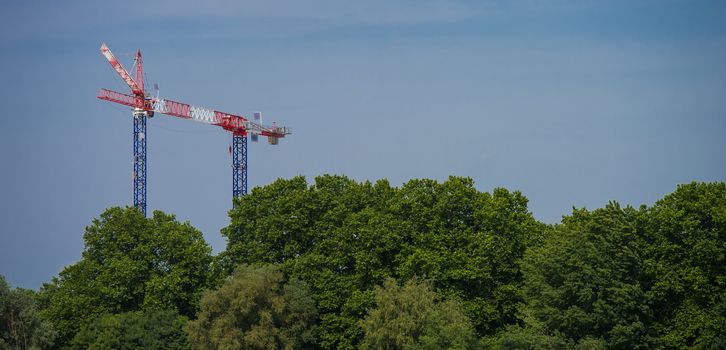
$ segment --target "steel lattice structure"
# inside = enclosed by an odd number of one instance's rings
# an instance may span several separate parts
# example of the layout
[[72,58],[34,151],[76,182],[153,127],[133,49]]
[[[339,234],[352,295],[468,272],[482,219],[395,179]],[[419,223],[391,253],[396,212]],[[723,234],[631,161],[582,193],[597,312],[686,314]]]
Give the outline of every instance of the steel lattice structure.
[[[131,76],[106,45],[102,44],[100,50],[103,55],[122,79],[130,87],[130,94],[123,93],[105,89],[100,90],[97,98],[131,107],[133,108],[133,154],[134,158],[133,187],[133,196],[134,206],[146,215],[147,197],[147,119],[158,113],[218,126],[233,134],[232,158],[233,180],[233,199],[247,194],[247,139],[249,135],[255,142],[259,136],[266,136],[269,144],[276,145],[280,139],[292,133],[289,128],[278,126],[274,123],[270,126],[248,120],[244,116],[227,113],[152,96],[145,90],[143,73],[141,52],[138,50],[135,57],[135,79]],[[255,119],[259,120],[261,115],[255,112]]]
[[233,160],[232,164],[233,172],[233,197],[239,197],[247,193],[247,137],[234,135],[233,138],[232,154]]
[[147,192],[146,187],[147,181],[146,128],[147,120],[145,111],[135,111],[133,114],[133,198],[134,206],[140,210],[146,216],[146,196]]

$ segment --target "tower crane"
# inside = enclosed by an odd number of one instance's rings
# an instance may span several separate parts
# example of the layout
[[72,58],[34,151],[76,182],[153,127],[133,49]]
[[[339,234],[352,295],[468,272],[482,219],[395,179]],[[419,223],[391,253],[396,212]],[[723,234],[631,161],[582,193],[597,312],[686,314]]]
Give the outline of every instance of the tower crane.
[[130,75],[104,42],[100,48],[102,54],[130,89],[130,94],[104,89],[99,90],[97,98],[127,106],[132,107],[133,131],[133,197],[134,205],[146,216],[147,196],[147,166],[146,147],[147,133],[146,128],[147,118],[151,118],[157,113],[218,126],[233,134],[232,153],[233,182],[232,191],[233,198],[237,198],[247,193],[247,140],[248,136],[255,142],[259,136],[266,136],[270,145],[277,145],[280,139],[292,133],[289,128],[275,125],[264,125],[257,121],[261,119],[261,113],[255,112],[253,121],[243,116],[195,106],[180,102],[153,96],[145,90],[141,51],[137,50],[135,57],[135,78]]

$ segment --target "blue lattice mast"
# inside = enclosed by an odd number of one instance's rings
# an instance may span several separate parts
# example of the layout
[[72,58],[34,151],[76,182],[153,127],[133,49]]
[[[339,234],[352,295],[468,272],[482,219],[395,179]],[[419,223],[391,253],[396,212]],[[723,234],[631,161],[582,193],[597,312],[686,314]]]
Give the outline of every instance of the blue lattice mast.
[[147,112],[142,111],[134,111],[133,116],[133,199],[134,207],[138,208],[146,216],[147,180],[147,147],[146,136]]
[[125,69],[106,45],[102,44],[100,51],[123,80],[131,88],[131,94],[127,94],[104,89],[99,91],[97,98],[133,107],[133,124],[134,182],[133,195],[134,205],[146,215],[147,199],[147,168],[146,147],[147,135],[146,128],[147,118],[153,117],[155,113],[159,113],[213,125],[219,126],[233,134],[232,166],[233,170],[233,198],[239,198],[247,193],[247,139],[248,135],[255,142],[260,135],[267,137],[269,144],[276,145],[280,139],[292,133],[289,128],[277,126],[274,122],[272,126],[260,124],[261,113],[255,113],[255,121],[251,121],[243,116],[227,113],[152,96],[144,88],[144,84],[141,51],[137,51],[135,59],[136,71],[135,80]]
[[232,154],[233,184],[233,200],[247,194],[247,137],[244,135],[234,135],[233,138]]

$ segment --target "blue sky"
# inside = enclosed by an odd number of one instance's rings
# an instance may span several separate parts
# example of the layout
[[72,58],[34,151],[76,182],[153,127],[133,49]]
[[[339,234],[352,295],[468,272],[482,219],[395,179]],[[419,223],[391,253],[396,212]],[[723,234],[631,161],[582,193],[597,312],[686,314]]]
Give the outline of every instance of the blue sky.
[[[396,186],[412,178],[446,179],[449,175],[470,176],[482,192],[498,187],[522,191],[530,200],[530,207],[536,218],[553,224],[576,207],[597,208],[612,200],[631,205],[650,204],[684,182],[726,180],[726,3],[717,1],[431,1],[125,1],[3,2],[0,6],[0,56],[2,121],[1,135],[0,271],[12,284],[35,289],[81,256],[84,227],[107,207],[131,203],[131,121],[128,109],[95,98],[98,88],[127,89],[97,50],[104,41],[129,68],[133,51],[142,49],[148,84],[159,83],[163,97],[235,113],[263,111],[265,122],[277,121],[294,129],[294,134],[274,148],[264,143],[250,145],[250,186],[265,185],[279,177],[305,176],[310,180],[323,173],[343,174],[360,181],[387,178]],[[231,204],[230,136],[220,129],[160,115],[149,121],[149,208],[167,211],[199,228],[217,252],[226,245],[218,230],[228,224],[226,213]]]

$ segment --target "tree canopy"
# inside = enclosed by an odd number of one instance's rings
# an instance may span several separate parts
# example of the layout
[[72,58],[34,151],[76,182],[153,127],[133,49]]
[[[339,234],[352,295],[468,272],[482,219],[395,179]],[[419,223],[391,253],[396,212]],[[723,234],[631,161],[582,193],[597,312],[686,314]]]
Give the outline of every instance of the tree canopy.
[[641,263],[642,239],[638,231],[638,211],[630,207],[622,208],[617,203],[610,203],[605,208],[592,211],[576,210],[551,232],[542,246],[533,248],[525,257],[522,267],[525,278],[524,290],[526,303],[524,312],[543,324],[548,334],[557,334],[574,344],[595,339],[606,340],[610,348],[636,348],[635,343],[649,349],[653,344],[649,341],[646,326],[652,317],[646,298],[647,285],[642,284],[645,278]]
[[488,194],[475,190],[472,179],[453,177],[442,183],[430,180],[412,180],[397,189],[385,181],[359,183],[346,177],[325,175],[317,178],[311,186],[301,177],[277,181],[265,187],[257,188],[241,199],[230,213],[232,223],[222,231],[228,239],[227,249],[221,255],[221,260],[228,270],[238,263],[280,263],[284,271],[307,282],[320,311],[319,343],[325,349],[353,349],[363,335],[358,323],[373,302],[373,288],[389,277],[405,280],[417,276],[426,277],[444,295],[456,296],[480,335],[491,334],[505,325],[516,321],[516,304],[521,301],[520,287],[523,279],[517,265],[530,242],[536,242],[544,226],[536,221],[527,209],[527,200],[521,193],[498,189]]
[[645,209],[644,235],[648,243],[644,248],[643,270],[651,277],[650,288],[648,294],[656,320],[653,326],[659,345],[676,348],[694,347],[699,348],[726,348],[726,183],[694,183],[678,186],[677,190],[658,201],[652,207]]
[[312,333],[317,316],[315,304],[309,294],[309,290],[306,284],[295,278],[285,281],[282,273],[276,267],[269,265],[256,268],[244,265],[237,268],[218,290],[208,292],[203,298],[197,320],[190,322],[188,328],[190,341],[194,349],[223,350],[252,349],[299,349],[311,346],[313,342]]
[[226,249],[215,257],[197,229],[157,210],[149,219],[133,208],[110,208],[86,228],[81,260],[65,269],[38,292],[9,287],[0,277],[0,348],[21,349],[141,348],[150,349],[346,349],[365,348],[416,349],[432,348],[565,349],[726,348],[726,183],[693,183],[682,185],[652,205],[636,208],[611,202],[599,209],[575,209],[558,224],[548,225],[537,222],[527,208],[527,199],[520,192],[501,189],[481,193],[469,178],[451,177],[443,182],[418,178],[395,188],[386,181],[357,182],[346,177],[325,175],[310,184],[302,177],[275,181],[238,200],[222,233],[229,240]]
[[49,322],[44,320],[38,315],[37,304],[34,298],[36,292],[19,288],[11,289],[4,276],[0,275],[0,349],[20,349],[24,350],[33,349],[49,349],[52,345],[56,334]]
[[543,245],[530,248],[523,261],[522,268],[525,279],[523,290],[526,298],[519,314],[525,328],[510,327],[500,335],[496,348],[540,347],[544,344],[559,344],[563,346],[623,349],[652,348],[722,348],[726,345],[726,186],[722,183],[692,183],[679,186],[676,191],[655,203],[652,207],[624,208],[613,202],[603,208],[591,211],[577,209],[546,235]]
[[360,349],[473,349],[478,348],[477,339],[473,328],[468,318],[464,314],[458,301],[451,299],[438,300],[439,296],[428,283],[412,279],[399,286],[395,280],[388,278],[382,286],[375,289],[375,307],[369,310],[368,314],[360,323],[364,333],[363,339],[360,345]]
[[204,240],[201,233],[188,223],[180,223],[172,216],[156,210],[151,218],[146,218],[135,208],[116,208],[107,210],[87,227],[84,236],[85,247],[80,261],[67,267],[49,284],[44,285],[40,295],[46,306],[44,313],[58,329],[62,343],[70,340],[79,329],[101,315],[146,310],[174,310],[183,316],[194,317],[202,292],[212,283],[210,273],[211,249]]

